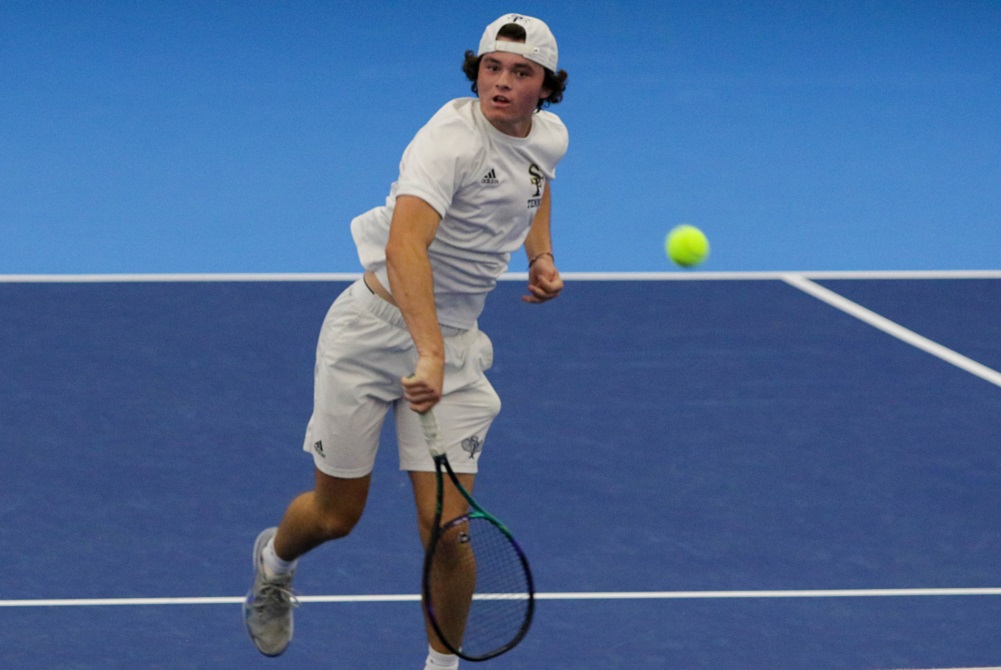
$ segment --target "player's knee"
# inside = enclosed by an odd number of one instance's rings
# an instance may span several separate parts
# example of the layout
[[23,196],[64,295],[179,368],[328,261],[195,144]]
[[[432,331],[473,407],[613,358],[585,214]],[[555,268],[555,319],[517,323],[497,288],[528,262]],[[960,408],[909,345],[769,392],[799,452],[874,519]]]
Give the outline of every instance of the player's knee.
[[334,540],[343,538],[350,534],[360,519],[360,515],[337,513],[328,513],[321,516],[320,529],[325,540]]
[[324,475],[317,470],[317,484],[310,496],[312,519],[323,540],[335,540],[348,536],[359,521],[365,509],[369,485],[369,478],[343,479]]
[[335,540],[345,537],[350,534],[359,521],[364,510],[364,505],[324,504],[322,500],[316,500],[316,518],[321,532],[325,540]]
[[[418,518],[418,529],[422,545],[426,550],[427,548],[435,526],[435,517],[433,513],[419,513]],[[446,517],[441,521],[445,521],[450,518],[454,518],[455,514],[446,514]]]

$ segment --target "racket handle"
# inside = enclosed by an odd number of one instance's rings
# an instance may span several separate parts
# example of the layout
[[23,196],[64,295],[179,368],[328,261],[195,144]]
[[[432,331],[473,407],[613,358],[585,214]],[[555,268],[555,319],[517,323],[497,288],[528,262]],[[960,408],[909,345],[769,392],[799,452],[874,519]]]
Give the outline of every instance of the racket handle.
[[428,448],[432,456],[442,456],[445,452],[445,448],[443,443],[439,425],[432,409],[418,415]]

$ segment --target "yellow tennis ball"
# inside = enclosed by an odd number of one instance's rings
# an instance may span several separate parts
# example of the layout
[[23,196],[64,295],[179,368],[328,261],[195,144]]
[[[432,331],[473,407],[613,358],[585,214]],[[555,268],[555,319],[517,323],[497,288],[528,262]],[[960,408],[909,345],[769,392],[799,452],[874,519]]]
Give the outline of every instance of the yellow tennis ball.
[[703,262],[708,256],[710,249],[708,240],[703,232],[695,226],[683,224],[672,229],[668,234],[665,241],[665,251],[669,258],[678,265],[684,267],[693,267]]

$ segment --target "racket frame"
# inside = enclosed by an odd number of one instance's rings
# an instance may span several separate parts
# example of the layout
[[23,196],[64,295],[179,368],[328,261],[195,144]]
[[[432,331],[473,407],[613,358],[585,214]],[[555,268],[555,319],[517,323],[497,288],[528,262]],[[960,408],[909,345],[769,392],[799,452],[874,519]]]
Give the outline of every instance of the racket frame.
[[[488,660],[509,651],[519,644],[527,634],[534,616],[535,602],[535,590],[533,576],[526,556],[507,526],[483,508],[462,485],[448,460],[437,423],[432,410],[418,415],[436,468],[436,504],[433,524],[425,555],[422,577],[422,606],[433,629],[439,640],[453,653],[465,660],[475,662]],[[476,655],[463,652],[460,645],[455,645],[445,637],[435,616],[430,591],[429,577],[434,553],[438,542],[445,531],[470,519],[483,519],[494,525],[506,538],[515,550],[525,574],[527,586],[527,612],[518,633],[507,643],[487,653]],[[470,507],[468,512],[442,524],[444,493],[444,483],[443,468],[454,486]]]

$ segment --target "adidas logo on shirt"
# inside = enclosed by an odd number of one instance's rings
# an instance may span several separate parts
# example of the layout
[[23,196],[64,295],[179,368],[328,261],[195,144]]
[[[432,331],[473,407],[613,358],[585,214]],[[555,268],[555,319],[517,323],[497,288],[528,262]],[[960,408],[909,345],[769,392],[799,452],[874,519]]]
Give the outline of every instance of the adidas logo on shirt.
[[499,184],[499,179],[497,178],[495,169],[491,169],[481,180],[481,184]]

